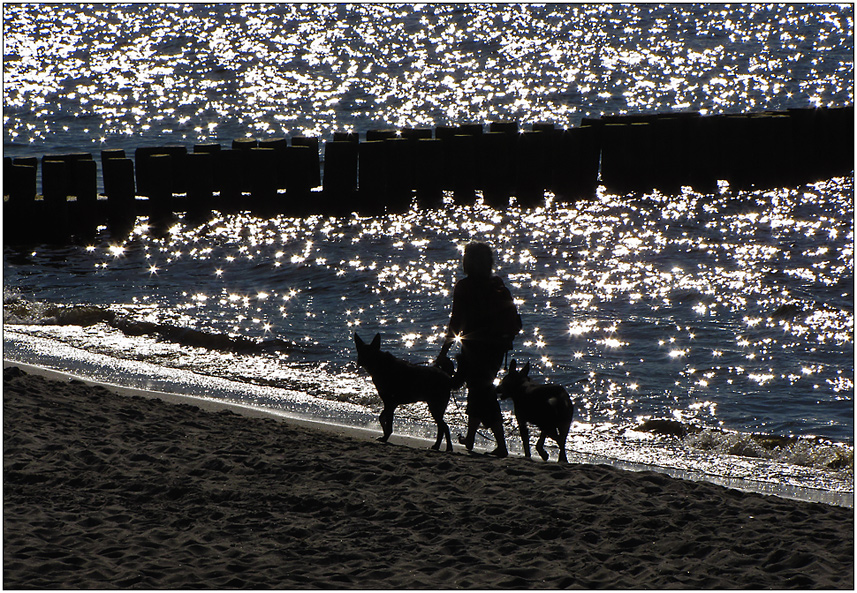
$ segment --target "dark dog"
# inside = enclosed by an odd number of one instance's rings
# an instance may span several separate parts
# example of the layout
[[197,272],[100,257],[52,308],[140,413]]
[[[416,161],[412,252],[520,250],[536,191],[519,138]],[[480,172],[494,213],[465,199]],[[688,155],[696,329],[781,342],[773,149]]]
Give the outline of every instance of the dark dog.
[[544,448],[545,438],[549,437],[557,442],[559,449],[559,462],[567,462],[565,446],[574,411],[574,406],[567,392],[562,386],[550,384],[536,385],[528,377],[530,367],[528,362],[520,371],[516,371],[516,362],[512,360],[508,373],[502,380],[497,389],[498,395],[503,399],[511,398],[514,404],[514,412],[518,422],[525,456],[530,457],[528,422],[538,426],[541,433],[535,448],[544,461],[548,460],[549,455]]
[[358,354],[357,363],[368,371],[384,405],[383,410],[379,417],[383,432],[379,440],[385,443],[392,433],[393,415],[396,408],[400,405],[422,401],[427,403],[430,412],[438,427],[437,439],[432,449],[438,450],[444,435],[447,443],[446,451],[452,451],[452,446],[449,427],[443,419],[450,397],[452,382],[451,375],[438,367],[418,365],[395,358],[391,353],[380,351],[380,334],[377,334],[368,346],[355,332],[354,337]]

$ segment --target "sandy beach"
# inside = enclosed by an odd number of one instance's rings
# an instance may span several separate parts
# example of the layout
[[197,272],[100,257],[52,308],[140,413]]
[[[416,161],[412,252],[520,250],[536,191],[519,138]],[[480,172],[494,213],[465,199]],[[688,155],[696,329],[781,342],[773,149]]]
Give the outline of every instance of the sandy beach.
[[78,381],[57,381],[11,367],[4,369],[3,416],[4,443],[4,588],[208,588],[350,588],[354,589],[555,588],[854,588],[853,510],[740,492],[705,483],[682,481],[651,472],[633,473],[596,465],[564,465],[514,458],[504,460],[465,454],[460,446],[451,454],[398,444],[382,444],[344,431],[312,429],[289,422],[123,395]]

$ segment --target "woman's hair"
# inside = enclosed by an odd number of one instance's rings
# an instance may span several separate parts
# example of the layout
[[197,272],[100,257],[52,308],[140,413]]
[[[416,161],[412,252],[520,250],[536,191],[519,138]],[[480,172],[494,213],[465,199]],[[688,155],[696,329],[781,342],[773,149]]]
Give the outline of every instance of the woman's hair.
[[490,277],[493,269],[493,254],[489,244],[478,242],[471,242],[465,247],[463,259],[463,265],[465,273],[469,276],[482,277]]

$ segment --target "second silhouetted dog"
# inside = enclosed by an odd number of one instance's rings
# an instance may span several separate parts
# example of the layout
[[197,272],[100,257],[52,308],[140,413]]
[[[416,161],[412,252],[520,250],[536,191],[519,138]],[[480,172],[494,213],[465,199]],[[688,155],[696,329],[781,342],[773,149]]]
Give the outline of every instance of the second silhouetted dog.
[[514,359],[510,365],[507,375],[503,377],[496,391],[502,399],[512,399],[514,406],[514,412],[518,422],[525,456],[530,457],[530,449],[528,423],[538,426],[541,433],[535,448],[544,461],[548,460],[549,455],[544,448],[545,438],[549,437],[556,441],[559,448],[559,462],[567,462],[566,449],[566,441],[574,413],[574,406],[565,388],[554,384],[534,384],[529,377],[530,366],[527,362],[519,372]]

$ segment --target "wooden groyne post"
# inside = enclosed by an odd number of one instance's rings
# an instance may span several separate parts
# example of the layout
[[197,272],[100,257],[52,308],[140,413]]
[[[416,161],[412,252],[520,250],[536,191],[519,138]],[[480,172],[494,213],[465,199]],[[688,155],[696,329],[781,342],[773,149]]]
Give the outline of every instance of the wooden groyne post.
[[490,206],[506,209],[513,195],[521,208],[540,206],[549,190],[560,204],[593,197],[599,184],[620,195],[657,191],[675,195],[686,185],[701,193],[714,193],[720,180],[737,191],[796,186],[854,172],[854,106],[743,114],[703,115],[696,112],[610,116],[583,119],[578,126],[560,130],[553,123],[537,123],[525,130],[515,122],[417,128],[369,130],[362,141],[355,132],[335,132],[328,141],[312,137],[234,139],[227,148],[215,143],[195,144],[190,153],[184,145],[138,147],[131,158],[121,149],[104,149],[100,156],[103,195],[98,192],[98,163],[89,152],[4,159],[4,226],[7,243],[65,242],[72,236],[90,237],[98,224],[108,224],[115,233],[129,229],[138,214],[148,215],[154,223],[168,224],[176,212],[186,212],[191,219],[204,219],[212,209],[227,213],[248,210],[262,216],[323,214],[339,216],[357,212],[364,215],[404,212],[415,198],[420,208],[440,207],[444,191],[451,192],[456,204],[472,204],[479,191]]

